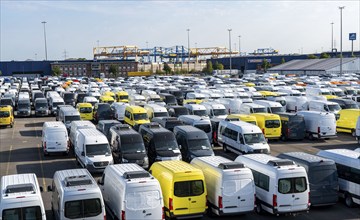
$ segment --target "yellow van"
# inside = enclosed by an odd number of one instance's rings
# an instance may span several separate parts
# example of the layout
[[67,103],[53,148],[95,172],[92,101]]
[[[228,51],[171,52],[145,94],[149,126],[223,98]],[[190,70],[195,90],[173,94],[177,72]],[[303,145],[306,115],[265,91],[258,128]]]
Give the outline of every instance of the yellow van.
[[164,211],[167,218],[202,218],[207,209],[207,192],[203,173],[202,171],[183,161],[163,161],[161,162],[155,162],[150,168],[150,172],[160,183],[163,195],[164,205]]
[[246,86],[249,87],[254,87],[256,85],[254,83],[248,82],[243,84]]
[[267,97],[276,97],[280,95],[276,92],[266,91],[258,91],[262,96]]
[[13,109],[10,105],[2,105],[4,106],[0,106],[0,126],[10,126],[12,128],[14,124],[14,120]]
[[336,122],[336,128],[337,132],[343,132],[350,133],[354,136],[355,136],[356,126],[358,118],[360,115],[360,109],[342,109],[344,110],[340,110],[339,113],[340,117],[339,118]]
[[255,116],[243,114],[231,114],[227,116],[226,119],[239,119],[239,120],[247,122],[252,124],[257,125],[257,120]]
[[107,91],[102,94],[105,96],[109,96],[113,98],[115,101],[116,99],[115,93],[110,91]]
[[327,100],[332,99],[340,98],[338,96],[334,95],[323,95]]
[[91,103],[78,103],[76,106],[76,108],[80,114],[81,121],[82,120],[93,120],[93,108]]
[[149,123],[150,123],[150,121],[148,117],[147,111],[143,108],[139,106],[128,106],[125,108],[124,121],[124,122],[132,126],[136,129],[138,129],[138,126],[142,124]]
[[116,98],[117,102],[121,102],[128,103],[129,101],[129,97],[128,92],[124,91],[120,91],[116,93]]
[[183,104],[201,104],[203,101],[204,100],[198,99],[185,99],[183,102]]
[[282,130],[280,116],[276,114],[266,113],[253,113],[251,115],[256,117],[257,123],[266,138],[271,139],[280,139],[281,137],[281,128]]
[[115,99],[113,97],[105,95],[103,95],[99,98],[99,102],[102,103],[107,103],[111,105],[111,104],[115,102]]

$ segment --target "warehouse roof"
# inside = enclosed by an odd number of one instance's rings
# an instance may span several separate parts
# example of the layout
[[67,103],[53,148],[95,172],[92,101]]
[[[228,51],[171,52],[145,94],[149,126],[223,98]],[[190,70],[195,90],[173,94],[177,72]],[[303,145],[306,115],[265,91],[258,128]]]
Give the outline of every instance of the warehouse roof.
[[[318,59],[298,60],[293,60],[277,66],[270,68],[269,70],[275,71],[300,70],[306,70],[310,71],[314,70],[319,71],[324,71],[335,68],[335,67],[340,66],[340,58],[331,58],[327,59]],[[347,64],[346,63],[355,61],[358,58],[343,58],[343,64]]]

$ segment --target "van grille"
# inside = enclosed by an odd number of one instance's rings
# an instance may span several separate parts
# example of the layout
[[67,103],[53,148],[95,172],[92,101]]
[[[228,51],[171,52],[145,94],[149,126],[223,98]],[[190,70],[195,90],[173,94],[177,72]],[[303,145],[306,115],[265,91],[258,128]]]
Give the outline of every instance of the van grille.
[[107,166],[109,162],[107,161],[104,161],[100,162],[95,162],[93,163],[94,167],[102,167]]

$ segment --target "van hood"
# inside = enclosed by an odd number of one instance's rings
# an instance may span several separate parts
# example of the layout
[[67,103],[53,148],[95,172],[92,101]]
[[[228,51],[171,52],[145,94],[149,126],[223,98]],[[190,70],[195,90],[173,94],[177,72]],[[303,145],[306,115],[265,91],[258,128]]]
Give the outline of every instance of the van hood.
[[248,144],[252,149],[257,150],[265,149],[269,149],[269,145],[265,142],[263,143],[258,143],[252,144]]
[[156,150],[158,156],[163,157],[178,157],[176,156],[180,155],[180,150],[176,149],[177,150]]

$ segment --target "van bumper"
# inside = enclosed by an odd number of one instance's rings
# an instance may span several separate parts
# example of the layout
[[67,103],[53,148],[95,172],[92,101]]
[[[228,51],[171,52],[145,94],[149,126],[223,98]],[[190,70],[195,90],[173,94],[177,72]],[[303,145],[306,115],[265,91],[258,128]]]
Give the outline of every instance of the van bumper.
[[226,214],[225,212],[224,214],[224,208],[220,210],[220,208],[213,204],[208,201],[208,208],[210,212],[212,208],[213,209],[217,210],[219,216],[224,216],[237,215],[250,213],[254,211],[254,208],[250,210],[244,211],[235,211],[227,210]]
[[202,213],[198,213],[183,215],[174,215],[171,211],[170,213],[170,218],[181,219],[189,219],[198,218],[202,218],[206,212]]
[[317,134],[317,138],[319,139],[332,138],[337,138],[337,135],[325,135]]
[[306,208],[308,209],[296,211],[292,211],[288,212],[289,211],[283,212],[279,211],[275,208],[273,208],[273,213],[276,215],[292,215],[294,216],[300,214],[307,213],[309,212],[309,208],[311,207]]

